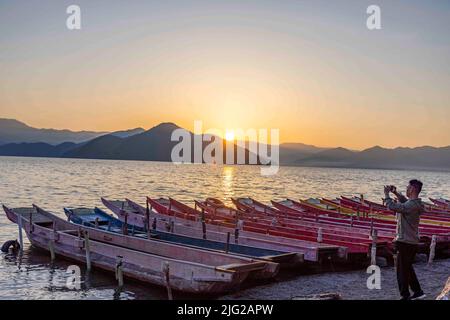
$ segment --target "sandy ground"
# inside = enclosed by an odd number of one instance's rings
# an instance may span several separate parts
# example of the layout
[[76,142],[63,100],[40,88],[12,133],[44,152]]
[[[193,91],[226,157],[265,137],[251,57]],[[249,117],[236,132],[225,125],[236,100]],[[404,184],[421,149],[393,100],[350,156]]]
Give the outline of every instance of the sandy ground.
[[[220,299],[267,299],[284,300],[299,296],[327,293],[339,293],[343,299],[382,300],[398,300],[399,296],[395,272],[395,268],[391,267],[383,267],[381,270],[381,289],[375,289],[369,290],[367,287],[367,279],[370,275],[364,270],[308,275],[302,275],[286,281],[268,284],[243,290],[239,292],[222,297]],[[430,299],[434,300],[441,292],[450,274],[450,259],[444,260],[436,260],[430,265],[423,261],[414,264],[415,269],[423,290],[427,295],[426,299]]]

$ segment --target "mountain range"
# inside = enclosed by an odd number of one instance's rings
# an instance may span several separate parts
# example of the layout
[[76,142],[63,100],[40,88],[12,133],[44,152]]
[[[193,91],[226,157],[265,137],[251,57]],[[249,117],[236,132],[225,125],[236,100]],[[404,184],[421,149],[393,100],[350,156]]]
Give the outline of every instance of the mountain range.
[[[148,130],[142,128],[113,132],[95,132],[87,131],[75,132],[67,130],[39,129],[33,128],[19,121],[7,119],[0,119],[0,155],[7,156],[52,157],[102,159],[138,160],[155,161],[171,161],[171,154],[173,147],[179,142],[171,141],[172,131],[180,127],[172,123],[162,123]],[[362,168],[387,169],[436,170],[450,171],[450,146],[444,147],[432,147],[428,146],[413,148],[402,148],[388,149],[377,146],[361,151],[356,151],[343,148],[324,148],[298,143],[282,143],[280,147],[280,165],[317,167]],[[245,152],[247,163],[250,153],[246,148]],[[207,143],[203,142],[202,149],[206,147]],[[235,151],[239,148],[234,144]],[[193,134],[189,133],[193,139]]]

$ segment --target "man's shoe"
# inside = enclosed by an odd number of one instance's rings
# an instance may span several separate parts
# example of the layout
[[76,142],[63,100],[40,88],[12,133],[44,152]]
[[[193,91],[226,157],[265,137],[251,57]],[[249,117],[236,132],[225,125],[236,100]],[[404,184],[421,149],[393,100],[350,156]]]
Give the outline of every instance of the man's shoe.
[[411,296],[411,298],[409,299],[413,300],[417,300],[424,299],[426,296],[423,291],[420,291],[415,293]]

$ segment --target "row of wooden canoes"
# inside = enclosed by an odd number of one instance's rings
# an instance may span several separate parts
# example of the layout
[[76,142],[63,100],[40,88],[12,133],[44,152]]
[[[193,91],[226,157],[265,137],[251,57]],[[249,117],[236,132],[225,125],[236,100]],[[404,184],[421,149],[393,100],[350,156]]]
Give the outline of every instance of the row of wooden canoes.
[[[195,202],[194,208],[171,198],[147,199],[145,207],[127,199],[111,201],[102,197],[102,203],[118,217],[113,216],[98,208],[64,208],[70,222],[38,207],[13,209],[3,206],[8,218],[23,228],[32,244],[59,255],[114,272],[120,264],[125,276],[186,292],[207,293],[220,293],[232,290],[248,279],[265,279],[274,277],[281,267],[296,267],[304,263],[320,263],[326,260],[341,261],[352,260],[356,258],[381,256],[390,260],[392,256],[392,241],[395,235],[395,221],[386,218],[389,211],[380,204],[369,204],[369,212],[363,204],[358,207],[343,204],[340,200],[357,203],[357,199],[343,198],[334,200],[320,199],[301,201],[289,200],[274,202],[269,206],[250,198],[231,199],[236,208],[230,207],[219,200],[211,198]],[[421,223],[420,232],[423,251],[427,253],[433,242],[438,253],[448,251],[450,242],[449,212],[443,207],[432,213],[428,210],[426,219]]]
[[[165,286],[184,292],[205,293],[220,293],[232,290],[239,286],[245,279],[267,279],[272,278],[279,272],[279,264],[270,261],[271,257],[262,256],[257,259],[242,255],[233,254],[191,246],[174,242],[159,240],[158,235],[153,233],[137,233],[124,234],[119,221],[100,219],[102,215],[97,214],[94,210],[82,208],[78,209],[71,209],[65,212],[81,217],[85,223],[75,224],[60,218],[56,215],[37,207],[12,209],[4,206],[4,210],[9,220],[18,224],[24,229],[32,245],[47,250],[51,250],[53,254],[58,255],[105,270],[114,272],[120,264],[125,276],[153,284]],[[94,218],[94,226],[87,222],[91,217]],[[267,250],[269,255],[275,253]]]

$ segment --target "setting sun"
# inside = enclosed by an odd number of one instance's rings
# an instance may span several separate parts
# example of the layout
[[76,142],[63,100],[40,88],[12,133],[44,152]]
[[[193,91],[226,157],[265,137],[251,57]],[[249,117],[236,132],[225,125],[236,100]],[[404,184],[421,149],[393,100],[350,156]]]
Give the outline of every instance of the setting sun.
[[227,131],[225,135],[225,139],[228,141],[232,141],[236,138],[235,137],[234,131]]

